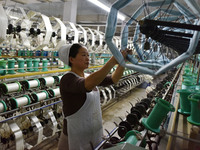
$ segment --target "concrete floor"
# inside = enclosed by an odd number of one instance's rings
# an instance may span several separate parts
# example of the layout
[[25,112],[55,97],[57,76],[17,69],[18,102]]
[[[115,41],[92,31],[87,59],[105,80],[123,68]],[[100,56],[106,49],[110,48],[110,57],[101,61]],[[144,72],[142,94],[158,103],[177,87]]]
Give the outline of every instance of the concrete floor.
[[[117,126],[113,123],[119,124],[121,121],[121,119],[125,120],[126,116],[130,111],[131,107],[132,107],[130,103],[132,103],[134,106],[136,102],[137,103],[138,100],[146,97],[146,94],[145,89],[141,88],[134,88],[122,97],[117,100],[116,99],[117,103],[116,103],[107,109],[102,111],[103,113],[103,117],[102,115],[103,121],[103,126],[105,130],[106,129],[110,132]],[[104,135],[107,135],[107,132],[104,130]]]

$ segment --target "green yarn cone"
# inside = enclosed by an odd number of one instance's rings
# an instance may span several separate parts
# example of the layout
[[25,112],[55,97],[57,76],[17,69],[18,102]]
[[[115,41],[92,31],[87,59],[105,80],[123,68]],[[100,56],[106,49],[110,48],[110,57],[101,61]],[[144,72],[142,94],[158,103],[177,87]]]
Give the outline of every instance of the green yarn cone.
[[48,67],[47,69],[48,63],[50,61],[46,60],[42,60],[43,66],[42,71],[48,71]]
[[[15,64],[16,60],[12,59],[9,59],[8,61],[8,71],[7,70],[8,74],[16,74],[15,70],[14,72]],[[13,69],[11,70],[9,70],[9,69]]]
[[33,62],[32,64],[32,59],[30,58],[31,59],[26,59],[27,67],[27,71],[29,72],[33,72],[35,70],[32,68]]
[[0,60],[0,75],[6,75],[6,71],[5,68],[6,70],[6,65],[7,61],[3,60]]
[[40,59],[33,59],[33,69],[35,72],[39,71],[39,65]]
[[156,104],[148,117],[149,118],[144,118],[142,119],[142,123],[145,127],[146,128],[156,133],[159,133],[160,132],[160,128],[159,128],[162,122],[167,115],[169,111],[175,111],[175,109],[173,105],[172,105],[168,102],[162,99],[158,99],[157,104]]
[[24,68],[24,64],[25,60],[23,59],[19,59],[17,60],[18,62],[18,72],[23,73],[25,72]]
[[187,116],[187,121],[191,123],[192,124],[200,126],[200,94],[198,93],[196,94],[192,94],[189,96],[188,97],[188,98],[191,102],[191,114],[188,118]]

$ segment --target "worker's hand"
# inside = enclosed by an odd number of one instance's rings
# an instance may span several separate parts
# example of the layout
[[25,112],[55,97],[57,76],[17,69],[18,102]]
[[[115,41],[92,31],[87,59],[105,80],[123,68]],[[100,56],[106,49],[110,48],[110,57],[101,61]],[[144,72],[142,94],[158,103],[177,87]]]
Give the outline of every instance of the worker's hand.
[[121,52],[124,58],[125,62],[127,61],[127,56],[128,54],[132,55],[132,50],[130,49],[124,49],[126,50],[122,50]]
[[[128,54],[131,54],[132,56],[132,50],[128,49],[124,49],[126,50],[121,50],[121,52],[123,56],[125,61],[127,61],[126,57],[127,57]],[[112,62],[116,64],[119,64],[115,58],[116,57],[112,56],[111,59]]]

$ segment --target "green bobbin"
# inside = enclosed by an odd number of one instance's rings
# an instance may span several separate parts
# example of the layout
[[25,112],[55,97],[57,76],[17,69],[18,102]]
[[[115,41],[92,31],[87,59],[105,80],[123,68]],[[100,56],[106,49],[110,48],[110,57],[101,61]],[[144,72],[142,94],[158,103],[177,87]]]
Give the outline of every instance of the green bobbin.
[[0,75],[6,75],[6,65],[7,61],[3,60],[0,60]]
[[50,61],[46,60],[42,60],[43,66],[42,71],[48,71],[48,67],[47,69],[48,63]]
[[[15,65],[16,60],[14,59],[9,59],[8,62],[8,72],[7,70],[8,74],[15,74],[17,72],[14,71]],[[11,70],[10,71],[10,69],[11,69]]]
[[24,68],[24,64],[25,60],[23,59],[19,59],[17,60],[18,62],[18,72],[23,73],[25,72]]
[[188,98],[191,102],[191,114],[188,118],[187,116],[187,121],[191,123],[192,124],[199,126],[200,126],[200,93],[194,93],[196,94],[192,94],[188,96]]
[[31,59],[26,59],[27,67],[27,71],[29,72],[33,72],[35,70],[32,68],[33,62],[32,64],[32,59],[30,58]]
[[33,69],[35,72],[39,71],[39,68],[38,70],[39,66],[40,59],[33,59]]
[[195,89],[195,83],[190,81],[183,81],[182,84],[182,89]]
[[142,123],[145,127],[146,128],[156,133],[159,133],[160,131],[160,126],[163,120],[167,115],[169,111],[175,111],[175,109],[173,105],[172,105],[168,102],[160,98],[158,99],[157,100],[157,104],[156,104],[148,117],[149,118],[144,118],[142,119]]
[[179,89],[181,90],[177,90],[177,93],[181,94],[180,95],[180,109],[178,109],[178,112],[182,114],[190,114],[191,110],[191,103],[188,99],[188,96],[191,94],[195,92],[195,90],[189,89]]

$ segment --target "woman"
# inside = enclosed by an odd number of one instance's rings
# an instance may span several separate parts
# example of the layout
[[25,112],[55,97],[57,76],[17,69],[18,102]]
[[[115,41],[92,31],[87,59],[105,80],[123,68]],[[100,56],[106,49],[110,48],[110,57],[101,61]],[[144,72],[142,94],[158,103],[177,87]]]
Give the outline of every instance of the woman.
[[[61,135],[58,147],[59,150],[88,150],[92,149],[99,144],[102,139],[103,134],[102,121],[102,117],[100,105],[100,95],[98,90],[96,86],[106,86],[118,82],[122,75],[124,70],[124,68],[119,65],[115,71],[109,76],[107,76],[112,68],[117,64],[117,62],[114,57],[111,57],[109,61],[100,69],[90,75],[85,74],[84,70],[88,68],[89,64],[89,54],[87,50],[83,45],[79,44],[74,44],[72,45],[66,45],[62,46],[59,50],[59,54],[60,60],[71,67],[71,71],[67,72],[62,78],[60,82],[60,88],[61,98],[63,102],[63,112],[65,117],[63,127],[63,132]],[[127,51],[125,51],[122,53],[124,57],[127,55]]]

